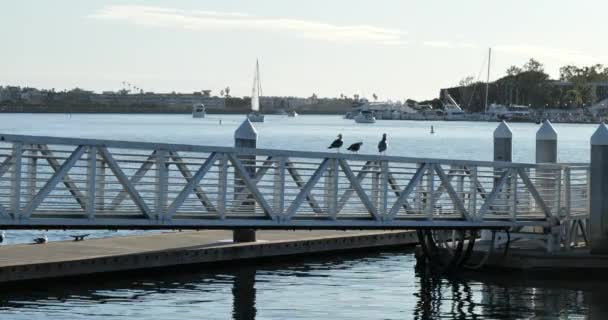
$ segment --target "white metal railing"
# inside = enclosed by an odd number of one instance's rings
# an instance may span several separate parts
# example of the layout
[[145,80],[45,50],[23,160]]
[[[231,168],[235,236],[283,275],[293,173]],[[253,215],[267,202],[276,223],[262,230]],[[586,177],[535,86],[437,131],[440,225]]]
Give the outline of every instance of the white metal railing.
[[430,159],[281,150],[251,149],[32,136],[0,135],[0,228],[21,227],[75,228],[80,227],[143,228],[167,228],[186,227],[209,228],[465,228],[550,227],[561,226],[564,238],[571,239],[580,234],[588,214],[588,164],[531,164]]

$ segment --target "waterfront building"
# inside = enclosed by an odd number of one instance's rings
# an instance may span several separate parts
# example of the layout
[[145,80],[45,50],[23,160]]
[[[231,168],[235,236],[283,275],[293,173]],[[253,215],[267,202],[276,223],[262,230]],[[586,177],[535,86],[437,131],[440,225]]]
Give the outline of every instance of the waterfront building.
[[208,96],[210,90],[203,90],[207,93],[200,92],[188,93],[162,93],[146,92],[130,94],[125,91],[113,92],[109,91],[105,91],[100,94],[91,94],[91,102],[103,104],[135,105],[139,104],[148,105],[159,105],[173,107],[179,107],[190,106],[201,103],[205,105],[206,109],[215,110],[225,110],[225,98],[215,97]]

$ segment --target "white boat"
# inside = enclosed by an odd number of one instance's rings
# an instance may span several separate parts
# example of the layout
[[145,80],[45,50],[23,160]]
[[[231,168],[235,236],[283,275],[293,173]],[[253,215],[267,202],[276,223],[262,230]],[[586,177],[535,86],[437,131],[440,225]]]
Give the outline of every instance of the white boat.
[[445,120],[450,121],[463,121],[468,119],[465,113],[458,104],[445,89],[443,92],[443,99],[441,100],[444,108],[445,114]]
[[256,65],[251,100],[251,110],[252,112],[248,114],[248,117],[251,122],[264,122],[264,115],[259,111],[260,107],[261,84],[260,80],[259,71],[259,64],[256,59]]
[[298,114],[295,110],[291,110],[288,114],[288,117],[297,117],[298,115]]
[[376,119],[372,111],[360,111],[360,113],[354,117],[355,122],[360,123],[375,123],[376,121]]
[[198,104],[196,104],[193,106],[192,115],[193,118],[205,118],[206,113],[204,104],[200,103]]
[[363,100],[363,103],[358,114],[354,117],[355,122],[360,123],[375,123],[376,119],[374,115],[374,112],[369,109],[369,105],[367,101]]
[[500,121],[504,120],[508,121],[517,122],[527,122],[532,121],[530,110],[528,106],[517,105],[513,104],[509,105],[496,104],[492,103],[488,108],[487,114],[491,120]]
[[373,111],[370,110],[369,102],[365,99],[361,99],[359,103],[360,107],[359,109],[359,113],[355,116],[354,117],[355,122],[360,123],[375,123],[376,119]]

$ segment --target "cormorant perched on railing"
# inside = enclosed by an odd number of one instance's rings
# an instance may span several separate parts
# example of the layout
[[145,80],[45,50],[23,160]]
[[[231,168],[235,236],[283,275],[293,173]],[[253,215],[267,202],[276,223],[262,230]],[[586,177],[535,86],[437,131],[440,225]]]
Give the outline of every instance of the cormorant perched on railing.
[[334,148],[338,149],[338,151],[339,153],[339,149],[342,147],[343,143],[342,138],[342,134],[338,134],[338,138],[332,142],[332,143],[328,148],[328,149],[332,149]]
[[382,137],[382,139],[378,144],[378,149],[380,153],[384,153],[387,149],[387,143],[386,138],[387,140],[387,135],[385,132]]
[[348,150],[357,153],[360,149],[360,148],[363,143],[364,142],[357,142],[352,144],[346,149]]

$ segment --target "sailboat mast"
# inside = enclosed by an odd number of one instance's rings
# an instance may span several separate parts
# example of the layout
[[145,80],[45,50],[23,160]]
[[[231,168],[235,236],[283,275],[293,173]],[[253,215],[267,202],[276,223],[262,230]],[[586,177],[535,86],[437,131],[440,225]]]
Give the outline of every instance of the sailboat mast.
[[259,69],[259,62],[256,58],[256,72],[257,80],[258,92],[259,96],[262,96],[262,92],[261,81]]
[[490,76],[491,56],[491,48],[489,48],[488,55],[488,60],[487,77],[486,81],[485,100],[485,112],[487,115],[488,109],[488,104],[489,84]]

